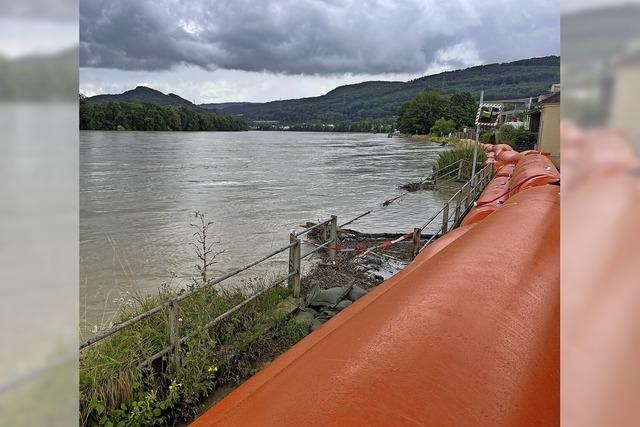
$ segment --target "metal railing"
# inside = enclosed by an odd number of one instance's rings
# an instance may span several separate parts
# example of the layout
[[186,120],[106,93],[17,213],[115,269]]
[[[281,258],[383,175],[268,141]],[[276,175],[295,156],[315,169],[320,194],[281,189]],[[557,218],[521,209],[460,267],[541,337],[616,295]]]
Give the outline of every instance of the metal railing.
[[[438,237],[442,236],[454,228],[458,226],[462,219],[471,208],[474,202],[483,190],[492,177],[492,170],[491,165],[486,165],[481,169],[454,194],[451,198],[446,201],[440,209],[436,212],[420,227],[414,229],[414,236],[413,240],[414,244],[413,255],[415,256]],[[438,231],[434,232],[424,245],[420,246],[422,233],[428,226],[434,223],[438,218],[440,221]]]
[[[78,347],[81,351],[139,322],[165,310],[169,311],[169,344],[142,362],[139,366],[148,365],[165,355],[172,354],[175,363],[179,364],[181,343],[202,330],[210,328],[223,321],[275,287],[286,282],[294,297],[299,299],[301,290],[302,261],[322,250],[326,250],[330,260],[335,258],[338,250],[338,229],[354,222],[373,212],[368,211],[338,226],[336,216],[307,228],[303,231],[290,233],[290,240],[289,244],[216,279],[208,281],[200,287],[194,288],[174,297],[155,307],[82,341]],[[179,302],[212,288],[216,285],[280,254],[288,250],[288,273],[272,281],[257,292],[202,326],[184,335],[180,334]],[[465,184],[435,213],[420,227],[414,228],[413,239],[413,257],[437,237],[444,235],[459,223],[491,177],[491,166],[489,165],[479,171]],[[312,232],[320,234],[320,243],[308,252],[302,254],[302,237]],[[423,231],[438,219],[441,221],[437,232],[432,235],[425,244],[421,246]],[[461,171],[462,160],[455,163]],[[453,210],[453,216],[449,215]]]
[[460,159],[455,162],[434,171],[432,171],[431,175],[426,179],[420,182],[422,184],[430,181],[434,184],[437,184],[439,182],[444,182],[456,180],[462,180],[463,168],[465,164],[470,164],[471,162],[466,159]]
[[423,183],[430,181],[435,184],[438,182],[446,181],[450,181],[455,179],[460,180],[462,177],[462,169],[465,163],[470,163],[465,159],[460,159],[453,163],[436,170],[431,173],[430,177],[420,182]]
[[476,134],[475,130],[469,130],[465,132],[460,131],[458,132],[454,132],[450,134],[450,137],[453,137],[463,139],[475,139]]

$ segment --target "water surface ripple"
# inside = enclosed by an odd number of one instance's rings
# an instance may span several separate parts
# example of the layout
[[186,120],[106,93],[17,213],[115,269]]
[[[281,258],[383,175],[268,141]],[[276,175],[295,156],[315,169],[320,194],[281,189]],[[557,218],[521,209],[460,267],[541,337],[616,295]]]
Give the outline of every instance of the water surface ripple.
[[[226,272],[288,243],[288,232],[305,221],[323,219],[334,213],[343,222],[400,193],[397,185],[419,179],[429,173],[440,147],[399,137],[388,138],[383,134],[312,133],[292,132],[227,132],[191,133],[82,131],[80,135],[80,240],[81,318],[90,324],[104,322],[104,314],[114,309],[122,292],[153,292],[164,280],[179,284],[194,275],[194,254],[191,247],[193,212],[198,209],[214,222],[215,239],[225,251],[214,267],[214,274]],[[451,192],[421,192],[408,195],[399,202],[357,222],[353,227],[363,231],[407,231],[418,225],[449,196]]]

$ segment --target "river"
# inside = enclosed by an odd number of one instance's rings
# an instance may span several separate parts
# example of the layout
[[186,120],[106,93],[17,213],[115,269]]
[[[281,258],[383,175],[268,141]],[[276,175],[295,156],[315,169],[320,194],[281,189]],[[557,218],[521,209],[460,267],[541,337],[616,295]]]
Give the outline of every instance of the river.
[[208,132],[198,133],[81,131],[80,136],[80,316],[82,329],[86,331],[107,326],[117,305],[129,302],[131,295],[155,292],[163,281],[181,287],[196,274],[194,250],[188,243],[193,241],[193,211],[200,210],[214,223],[211,229],[218,248],[225,250],[213,268],[213,275],[227,272],[288,243],[288,232],[303,222],[324,219],[335,213],[340,223],[372,208],[378,211],[350,226],[361,231],[405,232],[420,224],[452,194],[447,191],[426,191],[409,194],[387,208],[380,208],[382,202],[400,194],[398,185],[418,180],[428,174],[441,147],[400,137],[389,138],[384,134],[276,132]]

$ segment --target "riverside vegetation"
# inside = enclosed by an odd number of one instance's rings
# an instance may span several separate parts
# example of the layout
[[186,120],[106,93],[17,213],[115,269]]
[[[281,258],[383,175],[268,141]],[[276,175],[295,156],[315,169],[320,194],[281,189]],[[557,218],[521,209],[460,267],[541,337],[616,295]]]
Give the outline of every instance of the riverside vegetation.
[[[180,363],[176,364],[172,358],[161,358],[150,364],[143,363],[169,344],[169,314],[166,309],[132,325],[82,351],[80,358],[80,424],[84,426],[155,426],[172,425],[178,421],[192,419],[197,413],[197,406],[219,387],[237,384],[254,373],[259,362],[270,359],[290,347],[308,333],[308,326],[289,317],[287,302],[291,293],[286,287],[276,286],[224,320],[208,328],[203,327],[211,321],[247,298],[247,293],[237,288],[225,290],[205,287],[208,267],[212,265],[215,254],[207,240],[208,224],[202,214],[196,213],[200,221],[196,247],[199,262],[197,276],[187,289],[177,289],[164,282],[156,295],[148,296],[136,295],[119,308],[119,321],[124,321],[195,288],[202,288],[199,292],[181,301],[179,305],[180,334],[189,338],[180,347]],[[269,281],[264,277],[260,279],[244,279],[242,287],[253,294],[265,288]]]
[[[440,170],[442,175],[451,172],[450,166],[462,160],[461,180],[466,181],[470,179],[472,175],[472,170],[474,145],[462,142],[457,142],[453,144],[452,149],[439,153],[434,170]],[[477,164],[482,165],[486,159],[486,155],[483,149],[478,149],[477,154]]]
[[478,104],[473,97],[470,92],[460,92],[448,97],[442,96],[438,91],[425,91],[403,105],[400,110],[396,125],[398,130],[403,133],[413,135],[435,134],[441,136],[465,127],[470,127],[474,125]]

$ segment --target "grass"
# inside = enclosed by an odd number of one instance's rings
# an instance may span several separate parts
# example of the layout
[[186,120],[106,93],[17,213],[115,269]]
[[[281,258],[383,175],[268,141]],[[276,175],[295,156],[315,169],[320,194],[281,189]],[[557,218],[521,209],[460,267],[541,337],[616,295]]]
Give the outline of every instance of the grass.
[[[201,327],[245,299],[247,294],[237,289],[223,291],[204,289],[179,303],[180,336],[192,334],[181,346],[179,366],[172,358],[164,356],[150,365],[139,366],[147,359],[169,345],[169,312],[165,310],[137,323],[82,351],[80,359],[80,421],[82,425],[169,425],[181,420],[188,420],[195,415],[197,405],[219,387],[238,382],[253,374],[255,362],[287,349],[306,334],[307,326],[297,324],[282,306],[289,296],[289,290],[281,286],[276,286],[228,318],[207,329]],[[124,321],[181,293],[165,284],[155,296],[136,297],[134,306],[126,305],[121,309],[120,320]],[[247,280],[244,287],[251,289],[251,294],[265,288],[268,278]]]
[[[452,168],[457,168],[456,163],[461,160],[465,160],[462,167],[461,180],[467,181],[471,178],[474,147],[474,144],[468,144],[458,143],[453,145],[452,149],[439,153],[437,161],[434,170],[440,171],[439,177],[444,175],[452,171]],[[482,149],[478,147],[477,156],[477,164],[482,165],[486,159],[486,155]],[[447,176],[451,177],[452,175]]]

